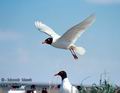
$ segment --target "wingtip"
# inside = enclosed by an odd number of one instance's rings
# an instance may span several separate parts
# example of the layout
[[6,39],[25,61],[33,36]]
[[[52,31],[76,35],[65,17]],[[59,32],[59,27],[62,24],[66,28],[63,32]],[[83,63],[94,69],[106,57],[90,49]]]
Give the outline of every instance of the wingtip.
[[92,16],[96,16],[96,13],[95,12],[90,15]]
[[96,18],[96,13],[92,13],[90,16],[90,18],[95,20]]
[[35,20],[35,24],[41,24],[42,22],[37,20],[36,22]]
[[91,24],[95,22],[96,18],[96,14],[94,13],[93,13],[90,15],[85,19],[86,21],[91,23]]
[[42,22],[37,20],[36,22],[35,20],[35,25],[38,29],[39,26],[41,26]]

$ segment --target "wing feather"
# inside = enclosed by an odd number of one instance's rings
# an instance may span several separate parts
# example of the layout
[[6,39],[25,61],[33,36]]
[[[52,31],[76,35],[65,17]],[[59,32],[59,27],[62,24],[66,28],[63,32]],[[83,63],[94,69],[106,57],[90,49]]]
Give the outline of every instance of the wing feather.
[[53,38],[59,38],[60,36],[51,29],[51,28],[39,21],[37,21],[35,22],[35,26],[39,31],[43,32]]
[[76,41],[87,28],[90,27],[95,20],[95,15],[93,14],[91,15],[84,20],[80,23],[76,25],[71,28],[58,39],[61,41],[65,41],[70,43],[71,44],[75,43]]

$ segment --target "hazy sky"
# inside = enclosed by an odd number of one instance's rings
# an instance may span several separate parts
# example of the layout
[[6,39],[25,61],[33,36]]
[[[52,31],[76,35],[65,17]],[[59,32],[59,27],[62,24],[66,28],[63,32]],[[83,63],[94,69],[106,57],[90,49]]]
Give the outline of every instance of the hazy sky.
[[[0,78],[4,77],[5,78],[32,78],[36,82],[49,83],[47,82],[56,83],[60,83],[60,79],[53,76],[56,73],[61,70],[67,71],[70,81],[74,84],[80,84],[82,80],[89,76],[89,78],[82,83],[86,84],[99,83],[100,74],[106,71],[107,73],[107,77],[111,83],[115,84],[115,83],[120,85],[120,44],[120,4],[119,0],[0,0]],[[40,32],[35,28],[34,23],[36,20],[40,20],[55,30],[57,33],[62,35],[64,32],[72,26],[80,22],[92,13],[96,13],[96,21],[81,37],[76,43],[79,46],[83,46],[86,50],[86,54],[83,56],[79,56],[79,60],[74,60],[70,52],[71,51],[67,51],[60,49],[55,48],[46,45],[42,45],[41,42],[48,37],[48,36]]]

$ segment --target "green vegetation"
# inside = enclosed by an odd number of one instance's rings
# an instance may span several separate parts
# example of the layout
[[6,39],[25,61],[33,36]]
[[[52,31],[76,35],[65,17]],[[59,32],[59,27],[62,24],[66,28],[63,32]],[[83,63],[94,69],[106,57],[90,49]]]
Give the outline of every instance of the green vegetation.
[[104,80],[104,82],[102,83],[99,84],[101,85],[92,84],[92,86],[90,86],[86,87],[81,84],[79,87],[79,91],[81,91],[78,93],[120,93],[118,92],[117,91],[117,85],[116,87],[109,83],[108,81]]

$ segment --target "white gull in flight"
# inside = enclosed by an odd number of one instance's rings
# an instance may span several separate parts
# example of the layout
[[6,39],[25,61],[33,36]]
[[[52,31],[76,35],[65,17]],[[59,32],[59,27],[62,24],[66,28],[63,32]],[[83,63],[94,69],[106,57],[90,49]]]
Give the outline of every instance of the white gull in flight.
[[35,24],[36,28],[40,31],[45,33],[51,37],[47,38],[44,42],[41,43],[45,44],[45,43],[53,46],[54,47],[62,49],[70,50],[74,58],[74,59],[78,59],[78,56],[75,54],[77,53],[81,55],[84,55],[85,53],[85,49],[83,47],[79,47],[75,45],[75,43],[79,37],[80,37],[83,32],[85,32],[86,29],[91,26],[93,22],[94,22],[96,17],[95,16],[93,13],[92,15],[91,15],[84,20],[80,23],[74,26],[67,30],[67,32],[66,32],[61,36],[56,33],[55,32],[55,31],[51,29],[51,28],[44,24],[40,21],[36,21]]

